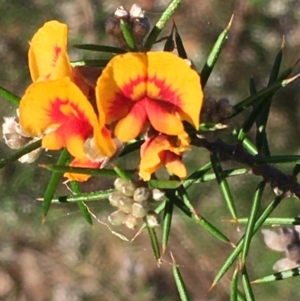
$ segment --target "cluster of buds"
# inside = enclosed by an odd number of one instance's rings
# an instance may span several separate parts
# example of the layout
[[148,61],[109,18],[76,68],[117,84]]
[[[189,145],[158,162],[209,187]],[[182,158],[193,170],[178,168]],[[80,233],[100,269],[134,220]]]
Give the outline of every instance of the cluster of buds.
[[280,271],[294,268],[300,266],[300,226],[296,226],[292,227],[280,227],[279,232],[274,231],[266,229],[261,230],[264,236],[265,245],[271,249],[280,252],[285,252],[285,257],[279,260],[274,264],[273,269],[276,271]]
[[204,122],[221,123],[233,114],[233,107],[227,98],[222,98],[217,101],[213,98],[209,97],[204,100],[203,108],[202,106],[201,113],[201,121]]
[[105,24],[105,28],[106,32],[114,37],[114,41],[115,45],[119,47],[124,49],[128,48],[127,44],[124,39],[123,33],[121,29],[121,22],[128,24],[131,30],[133,38],[135,42],[137,49],[142,50],[143,46],[143,42],[150,29],[150,23],[149,18],[145,17],[144,12],[140,6],[135,3],[128,12],[123,6],[119,6],[116,10],[113,16],[110,16],[107,20]]
[[231,119],[227,119],[233,114],[233,107],[227,98],[222,98],[217,101],[211,97],[207,97],[204,101],[203,105],[201,110],[200,119],[202,123],[211,123],[215,125],[211,128],[211,132],[202,132],[199,136],[208,140],[213,141],[219,138],[220,134],[219,130],[226,134],[231,131]]
[[140,220],[144,220],[150,227],[154,227],[159,226],[159,216],[151,208],[154,203],[158,201],[162,201],[165,196],[163,192],[157,189],[153,189],[151,190],[147,187],[141,186],[137,186],[134,182],[129,182],[121,178],[117,178],[114,183],[114,185],[117,191],[114,192],[110,195],[109,200],[111,205],[118,208],[118,210],[114,211],[108,218],[111,224],[117,226],[124,224],[130,229],[135,229],[138,225]]
[[[4,117],[4,122],[2,125],[2,131],[4,140],[7,146],[11,148],[12,149],[19,149],[29,144],[34,142],[40,138],[38,137],[34,138],[30,137],[27,133],[26,134],[20,125],[17,117]],[[39,156],[42,150],[43,149],[39,148],[19,158],[20,163],[31,163],[35,161]]]

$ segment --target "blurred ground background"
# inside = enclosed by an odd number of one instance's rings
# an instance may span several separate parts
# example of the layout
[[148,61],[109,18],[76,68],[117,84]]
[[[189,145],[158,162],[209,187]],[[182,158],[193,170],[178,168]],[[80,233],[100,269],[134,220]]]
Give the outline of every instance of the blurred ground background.
[[[102,225],[96,222],[94,230],[86,224],[75,205],[57,205],[52,207],[46,223],[42,226],[40,205],[35,199],[43,195],[50,173],[37,167],[38,163],[53,162],[53,154],[43,154],[37,163],[30,165],[12,164],[0,171],[0,300],[19,301],[82,301],[157,300],[162,301],[179,300],[172,275],[172,267],[167,255],[161,268],[157,267],[147,235],[143,233],[132,244],[122,241],[114,236]],[[300,2],[296,0],[200,1],[184,0],[174,17],[189,56],[201,71],[207,55],[218,35],[226,26],[232,13],[236,14],[230,35],[218,64],[205,89],[206,96],[228,97],[233,104],[248,96],[248,85],[250,77],[254,77],[258,90],[266,85],[271,66],[284,36],[286,40],[284,55],[283,70],[291,65],[300,57]],[[30,80],[27,64],[28,42],[39,27],[47,20],[55,19],[68,24],[70,53],[72,59],[91,58],[91,54],[72,49],[71,45],[77,43],[99,43],[109,45],[113,42],[104,32],[104,22],[119,4],[129,9],[134,2],[126,1],[85,0],[81,1],[0,0],[0,85],[21,96]],[[207,233],[177,212],[174,221],[169,249],[173,252],[180,266],[192,300],[224,301],[229,299],[229,285],[231,274],[226,275],[221,283],[211,292],[207,293],[216,272],[232,248],[217,241]],[[272,154],[299,154],[299,80],[276,94],[271,113],[268,130]],[[201,214],[236,242],[241,235],[234,225],[225,224],[221,219],[230,217],[220,195],[217,184],[214,182],[191,188],[195,207]],[[254,238],[248,261],[248,268],[251,279],[272,273],[272,265],[284,255],[267,249],[260,233]],[[299,279],[295,278],[287,281],[253,286],[257,300],[298,300],[300,296],[298,287]],[[233,189],[240,217],[248,214],[253,191],[260,179],[250,175],[228,180]],[[153,25],[169,1],[140,0],[135,2],[144,8]],[[299,200],[286,199],[276,212],[275,216],[295,216],[299,214]],[[106,220],[107,216],[112,210],[104,200],[90,205],[91,210],[102,220]],[[111,188],[112,180],[95,179],[84,185],[84,190]],[[207,162],[208,154],[198,150],[188,155],[190,167]],[[1,117],[15,115],[15,108],[1,98],[0,105]],[[14,152],[0,142],[0,158],[7,156]],[[263,200],[264,207],[273,198],[270,188]],[[129,237],[135,235],[128,230],[118,229]],[[58,193],[70,194],[62,184]],[[280,166],[287,172],[291,172],[291,166]],[[162,35],[170,33],[171,22]],[[128,159],[124,164],[131,167]]]

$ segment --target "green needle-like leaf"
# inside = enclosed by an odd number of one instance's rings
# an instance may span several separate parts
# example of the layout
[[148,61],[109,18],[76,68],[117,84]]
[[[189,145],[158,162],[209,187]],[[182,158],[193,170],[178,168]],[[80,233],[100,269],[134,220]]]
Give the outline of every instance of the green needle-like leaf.
[[237,301],[238,299],[238,271],[239,273],[238,267],[237,267],[234,272],[233,275],[231,283],[230,296],[230,301]]
[[[77,202],[79,208],[83,216],[88,223],[89,224],[92,226],[93,226],[93,221],[90,213],[86,205],[83,201],[78,201],[80,202]],[[72,190],[74,195],[79,195],[82,193],[78,182],[76,181],[72,181],[70,182]]]
[[110,60],[108,59],[99,59],[97,60],[83,60],[75,61],[71,62],[72,67],[88,66],[97,67],[106,67],[106,66]]
[[74,48],[85,50],[100,52],[105,52],[113,54],[122,54],[127,52],[126,50],[121,48],[109,46],[104,45],[88,44],[76,44],[78,45],[73,45]]
[[177,191],[181,199],[185,205],[196,218],[200,219],[199,215],[198,214],[192,204],[192,202],[186,190],[182,185],[181,187],[179,187]]
[[244,295],[239,291],[238,290],[237,300],[240,301],[247,301]]
[[[184,183],[184,187],[187,188],[191,186],[193,184],[202,183],[212,181],[216,179],[216,174],[214,173],[207,173],[209,174],[205,174],[201,177],[197,179],[187,179]],[[237,169],[223,170],[221,174],[222,177],[225,178],[242,175],[248,174],[249,173],[249,169],[243,168],[239,169]]]
[[173,274],[178,292],[179,292],[180,298],[181,301],[189,301],[191,300],[188,295],[188,293],[184,282],[179,269],[173,256],[171,252],[171,255],[173,263]]
[[295,267],[297,268],[290,269],[285,271],[279,272],[257,279],[253,281],[250,282],[252,283],[260,283],[271,282],[275,281],[282,280],[298,276],[300,275],[300,267]]
[[64,196],[60,196],[56,198],[53,198],[51,203],[53,204],[66,203],[70,203],[79,202],[84,201],[82,202],[96,201],[106,199],[110,196],[110,194],[114,192],[116,190],[114,189],[108,189],[110,190],[98,191],[97,191],[89,193],[84,193],[73,195]]
[[278,80],[271,85],[261,90],[256,94],[245,99],[234,106],[234,112],[231,118],[237,115],[256,103],[260,101],[264,101],[264,102],[268,101],[269,97],[274,94],[277,90],[287,85],[292,82],[300,76],[300,74],[297,74],[297,75],[291,78],[284,80]]
[[[56,172],[65,173],[65,172],[72,173],[77,173],[88,174],[94,176],[103,176],[105,177],[110,176],[114,177],[118,176],[117,172],[115,170],[109,169],[94,169],[90,168],[72,167],[68,166],[52,165],[40,165],[40,166],[52,171]],[[135,170],[126,170],[127,175],[133,175],[135,172]]]
[[[258,153],[256,146],[246,137],[244,138],[243,138],[242,142],[243,146],[249,153],[253,155],[257,155]],[[238,137],[239,133],[239,132],[236,128],[232,131],[232,135],[236,137]]]
[[232,244],[230,240],[220,231],[207,221],[206,219],[199,215],[196,215],[190,211],[190,209],[184,204],[182,200],[175,195],[175,192],[170,190],[171,191],[166,191],[166,196],[185,214],[189,217],[195,222],[202,227],[219,240],[222,241],[226,243]]
[[160,189],[175,189],[179,187],[182,183],[181,181],[177,180],[149,180],[148,183],[149,187]]
[[223,170],[221,166],[220,161],[217,155],[217,154],[212,153],[214,154],[211,154],[211,160],[213,169],[215,174],[224,200],[230,213],[233,218],[233,219],[237,220],[237,213],[232,194],[227,181],[225,177],[222,177],[222,174]]
[[249,301],[255,301],[255,299],[251,286],[248,274],[246,267],[245,265],[242,270],[242,280],[244,291],[246,295],[246,300]]
[[157,38],[165,26],[166,24],[175,12],[178,6],[181,2],[183,0],[172,0],[156,24],[151,31],[145,43],[145,51],[149,51],[151,49]]
[[[266,101],[262,102],[263,106],[262,107],[259,103],[254,105],[254,109],[255,109],[259,106],[260,107],[260,111],[258,115],[257,114],[256,124],[257,128],[256,135],[256,145],[259,150],[266,156],[270,156],[270,152],[268,142],[266,131],[267,123],[272,100],[272,94]],[[279,72],[283,54],[282,52],[284,44],[283,42],[280,49],[280,50],[277,55],[274,62],[269,79],[268,86],[269,86],[274,83],[277,79],[279,75]]]
[[230,29],[233,19],[233,14],[227,26],[219,36],[212,49],[203,68],[201,72],[201,81],[202,87],[206,87],[205,86],[214,67],[219,57],[221,51],[228,36],[228,33]]
[[6,89],[2,87],[0,87],[0,97],[1,97],[7,100],[13,104],[18,106],[20,103],[20,97],[17,96],[11,92]]
[[[43,218],[43,222],[44,222],[48,213],[53,198],[57,187],[61,178],[62,174],[61,172],[53,172],[47,187],[42,205]],[[70,158],[70,154],[65,147],[61,153],[59,158],[57,162],[58,165],[62,165],[67,163]]]
[[297,163],[294,167],[293,170],[292,174],[295,178],[300,172],[300,164]]
[[153,252],[155,257],[157,261],[159,261],[161,257],[160,253],[160,249],[158,240],[155,229],[151,227],[147,224],[148,234],[150,239]]
[[38,140],[34,142],[29,144],[15,152],[12,156],[2,159],[0,159],[0,169],[6,166],[7,165],[12,163],[16,161],[24,155],[29,153],[41,147],[41,141],[43,140]]
[[171,227],[173,212],[173,204],[170,200],[166,200],[165,204],[164,213],[163,227],[162,238],[162,256],[163,256],[166,250],[169,238],[170,230],[171,232]]
[[128,173],[117,166],[115,165],[113,165],[113,168],[114,170],[118,176],[119,177],[129,182],[131,182],[131,179],[129,174]]
[[179,57],[181,57],[183,59],[187,59],[188,57],[183,44],[182,40],[180,36],[177,28],[175,23],[174,21],[175,33],[175,42],[177,50]]
[[250,245],[253,234],[253,231],[256,219],[260,204],[262,195],[266,184],[264,181],[263,181],[258,184],[258,185],[255,191],[255,193],[253,199],[248,223],[245,232],[244,237],[244,241],[241,259],[242,261],[242,265],[244,265],[250,248]]
[[256,158],[255,163],[255,164],[259,165],[266,164],[273,164],[292,163],[299,163],[300,161],[300,156],[298,155],[288,155],[286,156],[281,156],[263,157],[261,156]]
[[[242,250],[244,242],[244,235],[240,240],[236,247],[228,257],[224,264],[222,266],[217,274],[214,279],[212,284],[211,289],[216,285],[232,265],[239,255]],[[258,230],[267,218],[275,209],[280,203],[282,199],[282,197],[281,196],[277,196],[263,211],[255,223],[254,228],[252,234],[254,235]]]
[[163,51],[165,51],[170,52],[174,50],[175,45],[173,37],[174,33],[174,23],[170,34],[167,38],[165,43]]
[[122,19],[120,21],[120,27],[122,31],[126,44],[127,44],[131,51],[136,51],[136,47],[134,38],[133,37],[131,28],[128,22],[127,22]]
[[[268,218],[264,221],[263,225],[300,225],[300,219],[299,217],[291,218],[273,217],[272,218]],[[249,220],[248,218],[239,218],[238,221],[241,224],[247,224]],[[237,221],[233,220],[228,220],[228,222],[234,223]]]
[[208,122],[204,122],[206,123],[201,123],[199,127],[199,131],[214,131],[226,129],[228,126],[226,124],[218,123]]
[[211,162],[208,162],[199,169],[194,172],[185,180],[184,179],[183,185],[185,188],[186,189],[187,189],[193,185],[196,182],[204,176],[211,168],[212,167]]

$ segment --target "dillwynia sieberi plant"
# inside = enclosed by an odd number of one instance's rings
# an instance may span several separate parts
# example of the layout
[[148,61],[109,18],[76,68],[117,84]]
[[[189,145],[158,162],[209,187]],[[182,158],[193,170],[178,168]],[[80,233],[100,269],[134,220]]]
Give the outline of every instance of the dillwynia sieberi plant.
[[[288,79],[293,67],[279,74],[282,52],[280,48],[272,70],[268,87],[256,93],[255,84],[251,80],[251,95],[234,106],[224,97],[217,101],[210,97],[203,101],[203,90],[217,60],[228,34],[232,20],[217,40],[201,72],[197,71],[192,62],[188,58],[175,23],[169,36],[161,39],[165,44],[161,51],[151,50],[165,24],[170,18],[180,2],[173,0],[149,34],[150,25],[141,8],[135,4],[129,12],[120,6],[106,22],[106,32],[113,36],[117,47],[98,45],[76,45],[77,48],[110,53],[112,58],[106,61],[98,60],[71,62],[67,52],[67,25],[55,20],[46,22],[34,35],[29,44],[28,61],[32,82],[26,90],[20,100],[10,92],[2,88],[2,95],[18,105],[17,117],[6,117],[3,126],[3,136],[7,145],[18,150],[13,156],[0,160],[1,167],[19,159],[23,162],[33,162],[42,150],[62,152],[56,165],[44,166],[53,172],[43,199],[43,218],[44,222],[51,204],[63,201],[76,202],[87,221],[92,224],[92,214],[84,202],[107,198],[117,210],[108,217],[112,225],[124,224],[134,230],[142,218],[145,223],[140,229],[147,227],[155,255],[159,263],[166,250],[172,221],[172,213],[175,206],[218,239],[235,247],[233,251],[217,274],[212,285],[214,287],[237,259],[239,263],[232,279],[232,300],[247,300],[255,300],[246,268],[246,262],[252,237],[268,218],[283,198],[293,195],[300,198],[300,186],[295,179],[300,167],[296,164],[292,177],[269,165],[268,141],[265,129],[272,97],[277,90],[293,81],[297,76]],[[216,179],[234,224],[247,223],[245,234],[236,245],[218,229],[197,213],[186,190],[194,184]],[[254,193],[251,211],[248,219],[238,219],[234,202],[226,177],[247,174],[250,169],[252,174],[264,177]],[[114,189],[82,194],[78,183],[87,181],[91,176],[118,176]],[[183,155],[191,149],[191,145],[209,150],[211,157],[210,163],[195,168],[189,176]],[[130,170],[120,170],[117,158],[125,155],[139,149],[140,162]],[[258,215],[259,203],[267,182],[271,184],[278,196]],[[75,195],[53,198],[62,174],[69,179]],[[173,257],[173,273],[182,300],[189,300],[180,272]],[[252,111],[238,129],[231,126],[231,119],[251,107]],[[271,281],[299,274],[299,267],[278,276],[277,274],[258,279],[254,282]],[[225,130],[237,140],[233,146],[218,138],[218,132]],[[222,170],[221,160],[232,160],[241,164],[242,168]],[[163,212],[161,250],[154,228],[159,225],[159,215]],[[257,127],[256,145],[248,139],[247,134],[255,123]],[[156,171],[164,166],[169,174],[169,180],[157,178]],[[241,274],[244,293],[240,292],[238,285],[238,274]],[[300,158],[288,156],[281,160],[285,162],[294,162]],[[281,223],[299,223],[298,219],[283,219]],[[280,162],[281,158],[276,158],[273,162]]]

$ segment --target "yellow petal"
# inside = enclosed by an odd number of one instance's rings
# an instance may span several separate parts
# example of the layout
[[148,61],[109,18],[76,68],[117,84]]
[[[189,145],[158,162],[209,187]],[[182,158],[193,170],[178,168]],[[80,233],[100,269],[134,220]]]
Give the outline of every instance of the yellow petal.
[[145,96],[146,92],[147,57],[145,53],[127,53],[127,54],[115,56],[109,63],[103,71],[97,82],[96,90],[97,106],[102,109],[105,115],[105,119],[107,124],[124,117],[130,110],[134,102]]
[[85,139],[94,135],[99,152],[102,152],[104,156],[111,157],[114,153],[116,148],[108,132],[103,133],[93,108],[90,103],[79,88],[68,78],[64,78],[60,80],[40,82],[33,83],[26,91],[25,95],[21,99],[19,110],[20,114],[20,123],[25,132],[34,137],[44,134],[43,145],[46,148],[55,150],[66,146],[71,154],[75,157],[80,158],[84,157],[84,148],[83,146]]
[[42,80],[51,80],[60,79],[66,76],[72,77],[72,70],[67,52],[67,26],[64,24],[57,21],[48,21],[36,33],[33,37],[30,43],[30,47],[28,55],[30,73],[33,81]]
[[203,94],[200,82],[200,78],[197,72],[191,69],[186,61],[169,52],[147,52],[148,63],[147,70],[148,79],[147,94],[149,98],[163,101],[169,103],[169,112],[174,114],[178,113],[181,119],[191,123],[195,128],[199,128],[199,117],[203,99]]
[[153,173],[157,170],[163,165],[165,165],[167,169],[176,175],[180,177],[186,177],[186,169],[180,157],[183,153],[175,146],[174,138],[166,135],[158,135],[146,141],[141,147],[141,158],[139,170],[139,174],[143,179],[144,181],[148,181]]

